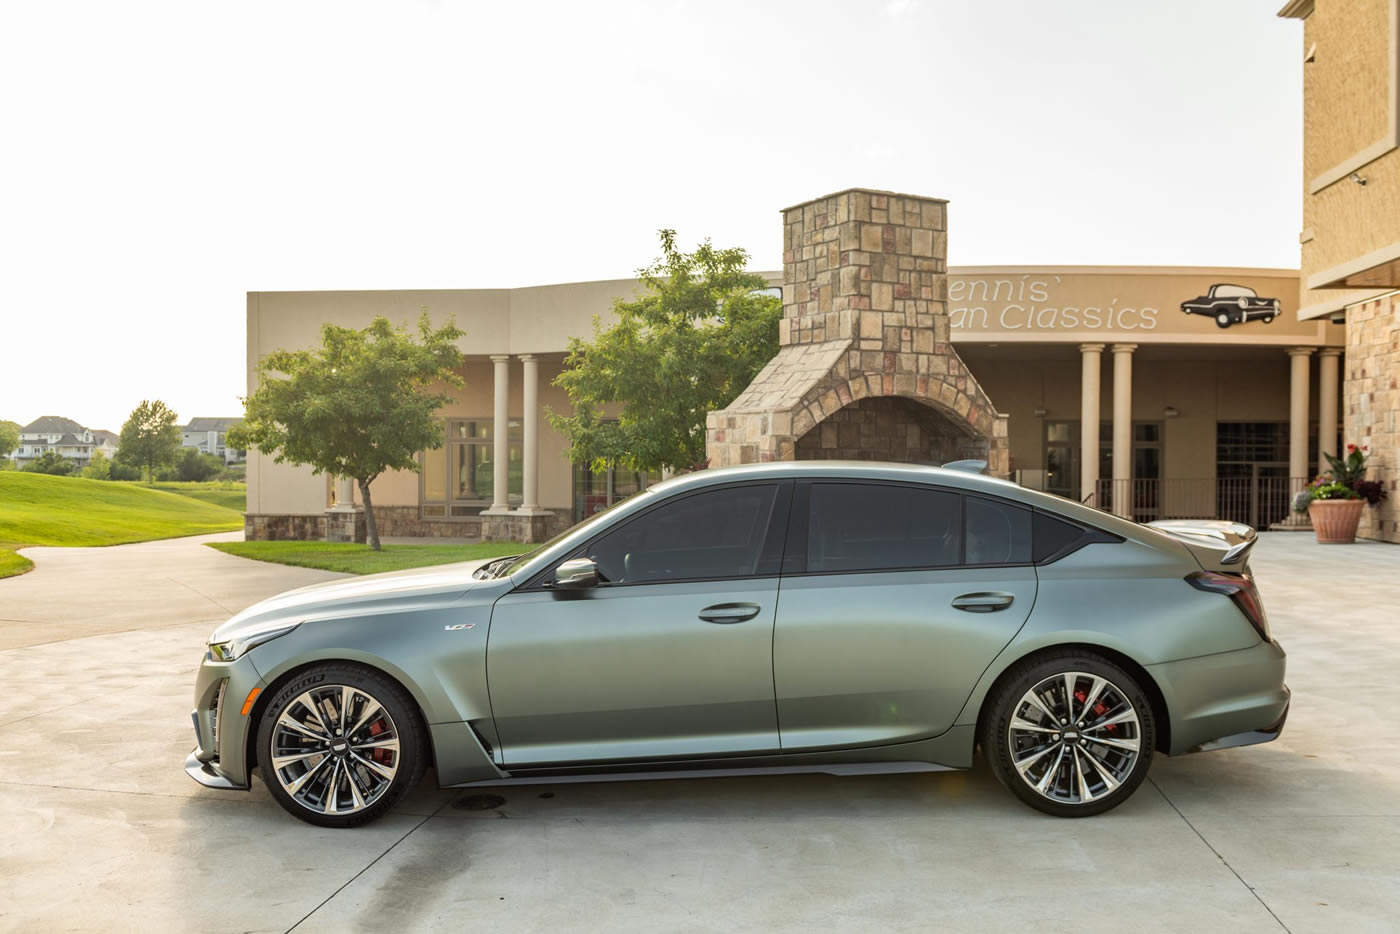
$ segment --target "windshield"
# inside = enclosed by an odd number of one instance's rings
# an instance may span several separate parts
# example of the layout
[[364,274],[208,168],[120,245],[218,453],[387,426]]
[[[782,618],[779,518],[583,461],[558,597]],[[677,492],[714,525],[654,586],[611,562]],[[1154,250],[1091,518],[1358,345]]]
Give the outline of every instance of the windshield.
[[567,528],[552,538],[533,549],[520,555],[500,559],[482,567],[483,576],[494,578],[513,574],[538,555],[549,549],[567,537],[585,531],[623,504],[636,496],[643,495],[649,492],[645,490],[633,496],[619,500],[580,523]]

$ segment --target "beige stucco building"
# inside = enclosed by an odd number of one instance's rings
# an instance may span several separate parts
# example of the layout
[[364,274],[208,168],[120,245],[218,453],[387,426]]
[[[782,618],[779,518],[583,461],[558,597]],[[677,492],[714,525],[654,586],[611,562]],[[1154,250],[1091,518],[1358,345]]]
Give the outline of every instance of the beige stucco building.
[[[1141,518],[1226,515],[1264,526],[1288,518],[1288,490],[1316,469],[1318,438],[1337,439],[1343,329],[1324,318],[1298,319],[1299,275],[1280,269],[1117,267],[986,267],[942,269],[919,249],[937,240],[898,234],[899,225],[883,224],[896,231],[873,251],[847,251],[878,264],[870,293],[878,318],[861,323],[860,270],[850,274],[852,314],[831,310],[842,297],[796,286],[792,269],[764,274],[785,295],[784,354],[796,333],[808,339],[793,352],[818,357],[847,338],[870,366],[860,392],[888,398],[863,410],[833,392],[833,412],[785,424],[795,457],[827,456],[844,438],[876,433],[897,439],[899,459],[944,459],[952,453],[990,454],[994,470],[1033,485]],[[249,388],[254,386],[256,362],[272,349],[314,346],[323,321],[363,327],[377,314],[410,323],[425,309],[436,322],[452,317],[464,330],[464,386],[442,413],[447,445],[422,455],[423,471],[385,475],[372,488],[381,535],[471,536],[489,534],[536,539],[656,480],[626,471],[594,472],[566,460],[566,441],[549,426],[545,411],[569,412],[568,399],[554,385],[571,335],[590,335],[593,316],[610,317],[613,299],[631,297],[640,286],[632,279],[512,289],[249,293],[247,307]],[[322,537],[337,497],[349,502],[353,492],[304,468],[280,465],[255,451],[249,453],[247,530],[250,537]],[[940,407],[977,425],[952,448],[905,446],[919,431],[939,432],[925,416]],[[902,290],[897,273],[904,256],[927,258],[927,277]],[[856,374],[834,358],[822,364],[849,386]],[[886,298],[878,265],[883,255],[892,285]],[[832,281],[840,282],[841,250],[832,250]],[[888,391],[877,375],[888,358]],[[1215,305],[1182,311],[1198,299]],[[907,313],[908,329],[890,322]],[[967,448],[976,435],[990,443]]]
[[1400,0],[1291,0],[1279,14],[1303,20],[1304,129],[1303,227],[1301,234],[1300,318],[1345,321],[1344,440],[1367,446],[1373,455],[1373,473],[1389,492],[1389,499],[1364,515],[1360,535],[1400,542],[1400,329],[1400,211]]

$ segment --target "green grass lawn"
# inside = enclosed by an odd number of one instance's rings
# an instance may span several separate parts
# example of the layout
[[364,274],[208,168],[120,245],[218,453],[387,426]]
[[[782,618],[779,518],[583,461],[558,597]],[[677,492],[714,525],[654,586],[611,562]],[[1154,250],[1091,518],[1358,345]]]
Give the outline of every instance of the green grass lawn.
[[147,484],[137,481],[121,481],[129,485],[166,491],[232,509],[241,513],[246,510],[246,483],[229,481],[210,481],[196,482],[174,481],[157,481],[151,484]]
[[461,545],[384,545],[379,553],[364,545],[337,543],[293,541],[256,541],[252,542],[224,542],[208,543],[211,547],[229,554],[261,561],[359,574],[368,574],[518,554],[528,550],[532,546],[515,543],[481,543]]
[[139,485],[7,471],[0,473],[0,579],[31,569],[33,563],[13,552],[17,548],[32,545],[69,546],[100,546],[241,529],[242,516],[235,510],[187,496]]

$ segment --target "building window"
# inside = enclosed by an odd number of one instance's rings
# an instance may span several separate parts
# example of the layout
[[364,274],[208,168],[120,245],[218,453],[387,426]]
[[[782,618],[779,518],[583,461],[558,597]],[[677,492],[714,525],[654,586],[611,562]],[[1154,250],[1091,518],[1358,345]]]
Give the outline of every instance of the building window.
[[[442,448],[423,452],[420,456],[420,499],[422,515],[426,517],[462,518],[475,516],[494,501],[494,427],[492,419],[450,419],[444,421],[445,442]],[[523,456],[521,423],[517,420],[507,422],[508,444],[508,475],[507,502],[517,506],[522,500]]]
[[[1289,516],[1290,502],[1296,478],[1289,478],[1289,424],[1285,422],[1217,422],[1216,516],[1259,528]],[[1316,426],[1310,424],[1307,464],[1314,465],[1318,459]]]
[[[1046,421],[1045,428],[1045,491],[1077,500],[1081,497],[1080,484],[1081,470],[1080,421]],[[1162,478],[1163,456],[1163,427],[1161,422],[1134,422],[1132,426],[1132,446],[1135,513],[1150,514],[1158,507],[1156,485]],[[1111,501],[1112,455],[1112,422],[1101,422],[1099,430],[1099,472],[1100,488],[1094,504],[1107,509]]]
[[573,468],[574,485],[573,508],[573,522],[580,522],[615,503],[647,488],[661,479],[660,473],[611,468],[604,470],[595,470],[588,464],[575,464]]

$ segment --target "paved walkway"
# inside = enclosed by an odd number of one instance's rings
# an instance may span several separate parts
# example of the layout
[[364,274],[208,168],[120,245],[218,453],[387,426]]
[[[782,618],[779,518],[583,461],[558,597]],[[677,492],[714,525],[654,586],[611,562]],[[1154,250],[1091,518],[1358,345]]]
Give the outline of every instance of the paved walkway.
[[503,804],[477,811],[472,795],[422,786],[388,819],[355,831],[322,831],[285,816],[258,784],[251,793],[208,792],[183,776],[192,675],[212,623],[253,600],[334,574],[242,561],[201,546],[210,537],[101,549],[31,549],[37,570],[0,584],[0,880],[0,930],[487,930],[512,931],[1034,930],[1039,934],[1128,926],[1132,931],[1337,932],[1395,931],[1400,924],[1400,719],[1394,715],[1400,635],[1400,546],[1317,547],[1309,535],[1265,534],[1254,561],[1275,632],[1289,650],[1293,709],[1284,737],[1270,745],[1155,762],[1149,783],[1126,805],[1104,817],[1068,822],[1040,816],[1011,799],[981,765],[969,772],[857,778],[814,776],[505,788]]

